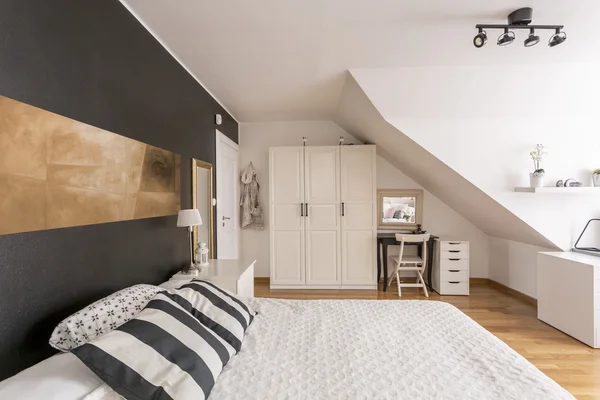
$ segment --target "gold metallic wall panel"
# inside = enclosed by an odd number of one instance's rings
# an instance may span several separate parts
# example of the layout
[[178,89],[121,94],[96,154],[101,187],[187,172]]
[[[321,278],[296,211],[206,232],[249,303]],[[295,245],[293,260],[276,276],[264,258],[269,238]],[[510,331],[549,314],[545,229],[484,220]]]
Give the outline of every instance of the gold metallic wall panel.
[[0,97],[0,234],[4,234],[119,221],[176,214],[180,207],[180,157],[176,154],[33,107],[4,97]]

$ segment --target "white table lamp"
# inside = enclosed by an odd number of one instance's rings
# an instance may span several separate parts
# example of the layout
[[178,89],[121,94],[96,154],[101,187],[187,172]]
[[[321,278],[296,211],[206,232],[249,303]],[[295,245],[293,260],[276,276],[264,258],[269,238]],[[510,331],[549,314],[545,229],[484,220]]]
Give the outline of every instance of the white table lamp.
[[188,209],[186,210],[180,210],[178,215],[177,226],[180,227],[187,227],[188,229],[190,252],[190,268],[194,268],[193,250],[192,235],[192,226],[198,226],[203,224],[201,216],[197,209]]

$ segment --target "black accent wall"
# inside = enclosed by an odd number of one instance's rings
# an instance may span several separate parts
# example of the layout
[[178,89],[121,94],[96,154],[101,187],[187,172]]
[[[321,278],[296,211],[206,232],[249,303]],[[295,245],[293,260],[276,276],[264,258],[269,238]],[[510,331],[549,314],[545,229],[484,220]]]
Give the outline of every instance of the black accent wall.
[[[223,124],[218,129],[237,143],[238,124],[170,55],[118,0],[1,0],[0,5],[0,94],[182,155],[182,208],[190,207],[190,156],[215,164],[215,136],[214,113],[223,114]],[[186,230],[175,227],[175,216],[64,229],[0,236],[0,372],[0,380],[49,356],[53,352],[46,344],[53,326],[65,316],[91,301],[136,282],[159,283],[188,262]]]

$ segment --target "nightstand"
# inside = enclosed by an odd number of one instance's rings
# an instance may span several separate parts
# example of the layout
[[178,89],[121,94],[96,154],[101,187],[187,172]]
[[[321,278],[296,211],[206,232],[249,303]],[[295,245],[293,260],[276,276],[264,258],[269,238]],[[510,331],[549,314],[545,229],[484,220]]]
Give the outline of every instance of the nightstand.
[[254,269],[255,259],[250,261],[237,259],[232,260],[224,259],[211,259],[208,266],[204,267],[202,272],[197,275],[180,272],[172,276],[168,283],[169,288],[173,286],[172,282],[195,279],[200,279],[208,281],[241,297],[245,297],[250,298],[254,297]]

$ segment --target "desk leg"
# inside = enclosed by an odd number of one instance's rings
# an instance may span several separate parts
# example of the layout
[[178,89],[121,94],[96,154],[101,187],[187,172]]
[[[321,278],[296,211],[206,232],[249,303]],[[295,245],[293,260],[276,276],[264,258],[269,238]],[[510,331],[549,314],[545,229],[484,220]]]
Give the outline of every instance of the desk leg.
[[384,278],[383,285],[383,291],[385,292],[387,291],[388,283],[388,266],[387,245],[384,243],[382,243],[383,249],[382,248],[383,256],[383,261],[382,259],[383,267]]
[[430,291],[433,291],[432,282],[433,256],[434,258],[434,247],[436,242],[434,239],[430,239],[428,247],[427,264],[428,269],[427,274],[427,285]]
[[377,243],[377,284],[378,286],[381,278],[381,244],[378,240]]

